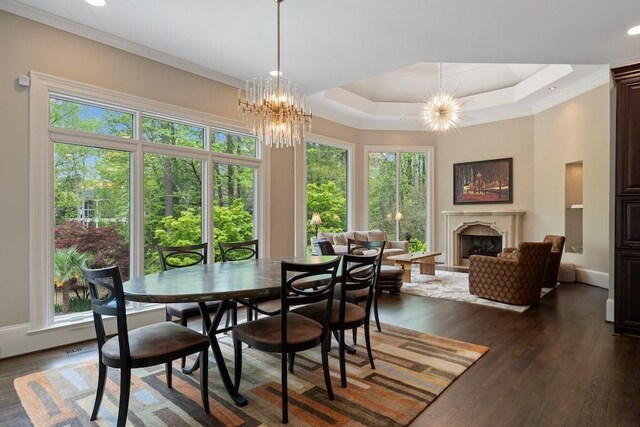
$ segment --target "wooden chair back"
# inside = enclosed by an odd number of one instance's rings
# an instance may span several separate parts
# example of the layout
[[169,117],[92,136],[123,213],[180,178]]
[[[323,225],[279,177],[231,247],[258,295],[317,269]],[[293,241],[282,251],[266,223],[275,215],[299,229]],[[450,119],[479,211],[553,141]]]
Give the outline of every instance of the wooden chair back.
[[259,241],[257,239],[253,240],[240,242],[219,242],[219,247],[221,252],[222,262],[235,261],[239,261],[259,258]]
[[180,268],[187,267],[199,264],[207,264],[208,246],[207,242],[201,244],[182,246],[157,246],[157,250],[160,257],[162,272],[173,268]]

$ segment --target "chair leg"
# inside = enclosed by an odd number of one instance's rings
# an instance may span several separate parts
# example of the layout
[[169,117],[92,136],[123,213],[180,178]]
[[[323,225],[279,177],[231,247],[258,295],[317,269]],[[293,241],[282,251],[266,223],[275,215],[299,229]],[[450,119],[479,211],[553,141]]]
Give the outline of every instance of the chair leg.
[[170,390],[172,387],[172,362],[170,361],[165,363],[166,375],[166,380],[167,386]]
[[130,385],[131,373],[130,368],[121,369],[120,397],[117,424],[118,427],[124,427],[126,423],[127,418],[129,401],[130,391]]
[[346,372],[345,348],[345,330],[341,329],[339,332],[339,359],[340,367],[341,387],[345,388],[347,387]]
[[381,331],[381,328],[379,319],[378,308],[378,294],[376,291],[374,294],[374,316],[376,324],[378,331],[382,332]]
[[247,321],[253,321],[253,313],[254,313],[252,309],[248,307],[246,307],[246,313]]
[[200,382],[201,394],[203,402],[203,406],[206,413],[210,413],[209,399],[208,392],[208,348],[200,353]]
[[352,330],[352,334],[353,342],[354,346],[357,345],[357,328],[353,328]]
[[327,333],[326,339],[324,339],[321,345],[321,350],[323,369],[325,384],[327,390],[328,396],[330,400],[335,400],[335,397],[333,391],[329,368],[328,355],[330,348],[331,339],[331,335]]
[[90,420],[92,421],[96,420],[104,393],[105,383],[106,382],[107,366],[102,363],[102,361],[99,361],[99,373],[97,389],[95,401],[94,406]]
[[287,373],[287,354],[283,352],[281,355],[281,378],[282,400],[282,420],[284,424],[288,423],[288,394]]
[[375,369],[371,346],[369,329],[369,323],[370,323],[368,319],[367,318],[364,324],[366,346],[369,359],[370,363],[372,369]]
[[289,371],[290,373],[294,373],[295,354],[296,353],[289,353],[288,355],[289,367]]
[[235,361],[234,366],[234,386],[238,391],[240,386],[242,367],[242,342],[236,338],[234,333],[234,357]]

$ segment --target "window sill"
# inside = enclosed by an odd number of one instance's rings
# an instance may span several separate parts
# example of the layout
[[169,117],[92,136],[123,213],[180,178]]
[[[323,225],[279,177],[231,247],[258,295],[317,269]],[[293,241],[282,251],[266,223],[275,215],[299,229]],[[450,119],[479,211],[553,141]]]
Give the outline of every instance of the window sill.
[[[90,311],[85,314],[71,315],[64,316],[64,318],[60,319],[45,327],[36,329],[30,329],[28,332],[29,335],[52,331],[59,330],[67,330],[71,331],[76,330],[92,329],[94,327],[93,316]],[[164,304],[149,304],[140,308],[127,310],[127,318],[135,317],[139,315],[166,309]],[[111,322],[113,318],[106,318],[104,322]]]

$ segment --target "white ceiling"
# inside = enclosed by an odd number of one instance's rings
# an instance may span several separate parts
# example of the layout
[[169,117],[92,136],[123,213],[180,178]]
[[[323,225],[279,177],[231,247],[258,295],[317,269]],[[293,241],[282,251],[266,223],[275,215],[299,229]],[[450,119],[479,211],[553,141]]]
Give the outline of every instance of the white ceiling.
[[[444,82],[464,96],[481,94],[515,86],[544,69],[545,64],[573,64],[573,72],[559,80],[567,93],[576,91],[568,87],[594,80],[603,68],[581,68],[575,64],[621,64],[640,59],[640,36],[630,37],[625,33],[629,27],[640,24],[640,0],[537,0],[470,0],[448,1],[422,0],[359,0],[337,1],[315,0],[287,0],[282,5],[282,70],[315,100],[325,98],[326,91],[339,88],[374,103],[413,102],[437,86],[437,62],[444,62]],[[275,68],[275,3],[271,0],[107,0],[106,7],[96,8],[80,0],[0,0],[0,8],[175,65],[235,85],[246,79],[267,74]],[[316,114],[332,115],[358,126],[373,119],[355,115],[319,102]],[[531,110],[546,102],[539,99],[528,102]]]

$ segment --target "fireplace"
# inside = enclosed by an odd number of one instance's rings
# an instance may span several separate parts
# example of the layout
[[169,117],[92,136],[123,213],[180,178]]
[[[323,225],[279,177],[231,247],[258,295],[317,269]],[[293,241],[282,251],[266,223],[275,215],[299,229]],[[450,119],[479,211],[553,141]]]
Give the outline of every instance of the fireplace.
[[469,266],[469,256],[475,254],[480,255],[495,256],[506,247],[517,247],[521,241],[522,231],[522,217],[526,212],[513,209],[512,211],[442,211],[445,218],[445,250],[446,264],[454,266]]

